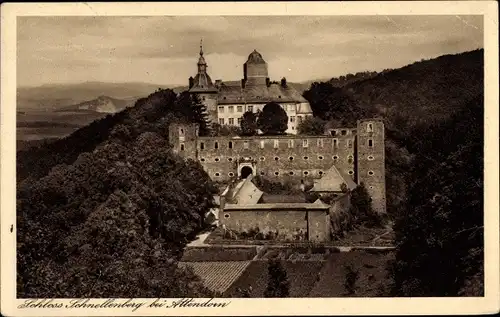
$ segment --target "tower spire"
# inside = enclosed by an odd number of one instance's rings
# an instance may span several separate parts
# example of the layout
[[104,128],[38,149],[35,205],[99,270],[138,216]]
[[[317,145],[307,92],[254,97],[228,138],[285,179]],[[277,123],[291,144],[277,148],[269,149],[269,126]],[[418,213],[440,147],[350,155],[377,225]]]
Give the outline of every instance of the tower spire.
[[200,56],[203,56],[203,50],[202,43],[203,45],[202,41],[203,41],[201,38],[200,43]]

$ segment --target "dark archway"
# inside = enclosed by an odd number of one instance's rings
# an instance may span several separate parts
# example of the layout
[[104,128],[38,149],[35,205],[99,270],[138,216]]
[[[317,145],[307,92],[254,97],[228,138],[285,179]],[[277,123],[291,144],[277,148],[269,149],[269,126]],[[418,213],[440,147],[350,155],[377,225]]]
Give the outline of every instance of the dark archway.
[[253,172],[252,168],[248,166],[244,166],[243,168],[242,166],[241,173],[241,178],[244,179],[248,177],[248,176],[253,174]]

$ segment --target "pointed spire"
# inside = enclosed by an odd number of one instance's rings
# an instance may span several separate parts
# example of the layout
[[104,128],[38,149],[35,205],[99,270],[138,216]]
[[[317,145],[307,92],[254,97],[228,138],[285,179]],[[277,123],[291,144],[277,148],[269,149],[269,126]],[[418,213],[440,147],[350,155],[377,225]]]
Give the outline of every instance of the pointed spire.
[[203,56],[203,51],[202,42],[202,38],[200,41],[200,56]]

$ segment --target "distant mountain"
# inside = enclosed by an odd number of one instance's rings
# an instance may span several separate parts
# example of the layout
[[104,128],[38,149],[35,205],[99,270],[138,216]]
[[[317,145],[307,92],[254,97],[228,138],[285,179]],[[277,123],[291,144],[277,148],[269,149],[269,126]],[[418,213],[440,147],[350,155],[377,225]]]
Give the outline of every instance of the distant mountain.
[[111,113],[115,113],[120,111],[126,108],[126,107],[133,106],[136,100],[137,99],[130,99],[126,100],[118,99],[106,96],[99,96],[98,98],[88,101],[83,102],[56,110],[56,111],[61,112],[78,112],[83,111],[88,112]]
[[110,96],[108,97],[124,100],[134,100],[147,96],[155,91],[159,88],[170,88],[176,90],[182,89],[183,87],[174,87],[166,85],[159,85],[147,83],[115,83],[93,82],[84,82],[86,83],[68,84],[51,84],[34,87],[18,87],[17,92],[17,110],[54,110],[74,105],[98,98],[98,96]]

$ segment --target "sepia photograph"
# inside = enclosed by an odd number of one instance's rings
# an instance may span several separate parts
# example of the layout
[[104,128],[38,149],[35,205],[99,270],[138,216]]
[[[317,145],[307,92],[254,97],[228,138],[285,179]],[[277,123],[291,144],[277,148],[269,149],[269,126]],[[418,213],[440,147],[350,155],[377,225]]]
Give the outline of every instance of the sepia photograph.
[[[12,49],[15,59],[12,105],[2,104],[2,117],[6,106],[15,111],[12,135],[13,173],[12,220],[2,221],[2,236],[11,234],[13,296],[21,313],[44,314],[47,308],[109,309],[178,308],[223,308],[243,299],[270,299],[417,298],[485,298],[485,213],[498,214],[498,205],[485,202],[485,156],[487,125],[485,87],[485,19],[483,14],[293,14],[209,14],[175,15],[166,11],[158,14],[48,14],[17,16]],[[493,250],[492,269],[498,271],[498,250]],[[493,231],[498,241],[498,218],[492,218]],[[498,128],[498,103],[493,121]],[[160,310],[151,314],[179,314]],[[492,140],[498,146],[498,129]],[[498,95],[498,71],[494,81]],[[133,299],[152,299],[147,304]],[[2,249],[2,272],[6,260]],[[2,140],[2,154],[8,141]]]

